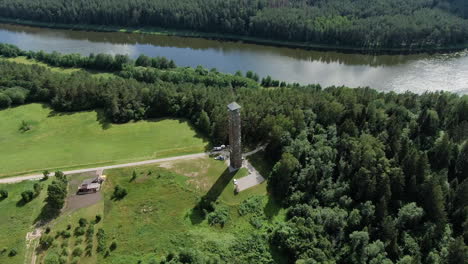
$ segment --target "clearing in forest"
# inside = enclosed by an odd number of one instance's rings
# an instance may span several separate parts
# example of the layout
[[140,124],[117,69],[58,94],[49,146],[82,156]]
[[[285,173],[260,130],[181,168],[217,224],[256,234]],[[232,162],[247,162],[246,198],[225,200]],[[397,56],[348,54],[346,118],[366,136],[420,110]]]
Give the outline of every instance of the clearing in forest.
[[[99,111],[87,111],[68,113],[59,113],[54,111],[47,106],[39,104],[29,104],[0,111],[0,146],[0,177],[11,176],[48,170],[81,168],[92,167],[189,154],[203,152],[208,143],[184,120],[172,119],[148,120],[123,124],[110,124],[104,119]],[[31,128],[27,131],[20,131],[20,127],[24,120]]]

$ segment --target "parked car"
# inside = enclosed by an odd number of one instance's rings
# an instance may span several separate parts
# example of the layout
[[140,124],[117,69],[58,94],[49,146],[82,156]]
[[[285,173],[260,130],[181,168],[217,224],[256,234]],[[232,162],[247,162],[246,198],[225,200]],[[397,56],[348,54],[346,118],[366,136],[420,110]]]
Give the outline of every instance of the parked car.
[[223,160],[221,161],[225,160],[225,157],[221,155],[216,157],[215,156],[215,160]]
[[214,151],[219,151],[224,149],[227,147],[225,145],[221,145],[221,146],[214,147],[213,150]]

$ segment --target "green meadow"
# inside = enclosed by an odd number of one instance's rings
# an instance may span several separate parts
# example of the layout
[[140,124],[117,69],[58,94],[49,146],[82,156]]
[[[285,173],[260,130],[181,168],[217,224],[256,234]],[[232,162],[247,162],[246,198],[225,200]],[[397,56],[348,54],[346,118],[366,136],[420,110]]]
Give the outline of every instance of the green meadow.
[[[43,189],[38,197],[25,204],[22,203],[21,193],[28,190],[33,190],[33,186],[35,182],[29,181],[13,184],[0,185],[0,189],[8,191],[8,197],[5,199],[0,199],[0,263],[17,264],[24,263],[24,257],[27,253],[26,242],[25,238],[27,233],[33,230],[33,224],[38,217],[44,204],[44,200],[47,194],[46,188],[51,179],[46,182],[41,182]],[[13,249],[17,252],[16,256],[10,257],[9,254]]]
[[[36,263],[53,263],[57,260],[67,263],[85,263],[89,264],[104,263],[158,263],[170,253],[186,249],[195,250],[207,255],[222,255],[221,261],[229,264],[237,256],[223,255],[244,238],[260,229],[269,228],[274,221],[283,221],[285,213],[267,194],[266,182],[238,194],[234,193],[233,179],[247,175],[245,169],[234,173],[229,173],[224,162],[207,157],[202,158],[172,161],[151,165],[108,170],[105,171],[107,178],[97,199],[83,207],[71,199],[90,199],[89,195],[74,196],[78,183],[92,175],[69,175],[69,198],[61,215],[43,228],[50,227],[49,235],[54,238],[51,247],[38,253]],[[28,181],[15,184],[0,185],[0,189],[7,189],[11,193],[8,198],[0,202],[0,233],[9,235],[0,238],[0,248],[6,248],[5,254],[0,255],[0,263],[24,263],[31,256],[33,245],[27,253],[25,235],[31,231],[45,199],[46,189],[36,199],[22,207],[17,207],[21,192],[32,188],[33,182]],[[196,208],[202,198],[208,196],[219,207],[228,208],[228,218],[224,225],[210,225],[206,215]],[[261,201],[259,210],[255,214],[239,215],[239,209],[241,204],[251,197],[258,197]],[[80,217],[87,220],[86,230],[92,226],[94,232],[92,237],[76,234]],[[114,187],[118,185],[129,192],[123,199],[117,200],[113,198]],[[103,242],[105,251],[98,252],[98,240],[97,231],[102,228],[105,235]],[[9,257],[7,253],[14,247],[18,252],[17,256]],[[260,221],[261,227],[253,225],[250,221],[255,217]],[[78,247],[84,251],[79,257],[72,254]],[[275,263],[285,263],[281,258],[274,258]],[[102,219],[96,223],[96,215],[100,215]],[[138,176],[132,181],[133,171]],[[40,183],[46,186],[49,181]],[[91,254],[86,253],[89,247]]]
[[[29,104],[0,111],[0,177],[38,172],[45,170],[67,169],[89,167],[188,154],[202,152],[206,149],[207,141],[197,134],[187,121],[174,119],[148,120],[123,124],[111,124],[101,119],[100,111],[89,111],[69,113],[57,113],[45,105],[37,104]],[[25,132],[21,132],[19,128],[23,120],[30,124],[31,129]]]

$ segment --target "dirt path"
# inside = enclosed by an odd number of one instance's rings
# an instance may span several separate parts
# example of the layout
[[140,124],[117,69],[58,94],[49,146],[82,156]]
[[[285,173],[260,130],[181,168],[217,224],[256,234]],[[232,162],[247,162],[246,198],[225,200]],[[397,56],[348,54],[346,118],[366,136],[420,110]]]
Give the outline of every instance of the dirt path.
[[[91,168],[75,170],[68,171],[64,171],[64,174],[68,175],[69,174],[73,174],[89,172],[100,170],[129,167],[144,165],[163,162],[177,160],[202,157],[209,155],[206,153],[196,153],[198,154],[193,154],[173,157],[157,159],[143,161],[121,164]],[[43,174],[34,174],[36,175],[20,176],[5,178],[0,178],[0,184],[9,183],[13,183],[20,182],[26,180],[31,180],[43,178]]]

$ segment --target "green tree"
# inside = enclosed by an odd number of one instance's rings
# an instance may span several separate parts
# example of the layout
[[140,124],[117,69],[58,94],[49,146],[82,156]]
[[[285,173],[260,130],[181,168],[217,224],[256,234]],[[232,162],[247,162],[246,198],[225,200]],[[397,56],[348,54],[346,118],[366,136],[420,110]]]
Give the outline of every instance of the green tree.
[[274,166],[271,173],[269,184],[272,188],[273,193],[280,198],[285,197],[289,190],[289,187],[291,183],[293,173],[298,169],[300,165],[298,161],[294,156],[289,153],[284,153],[281,158]]

